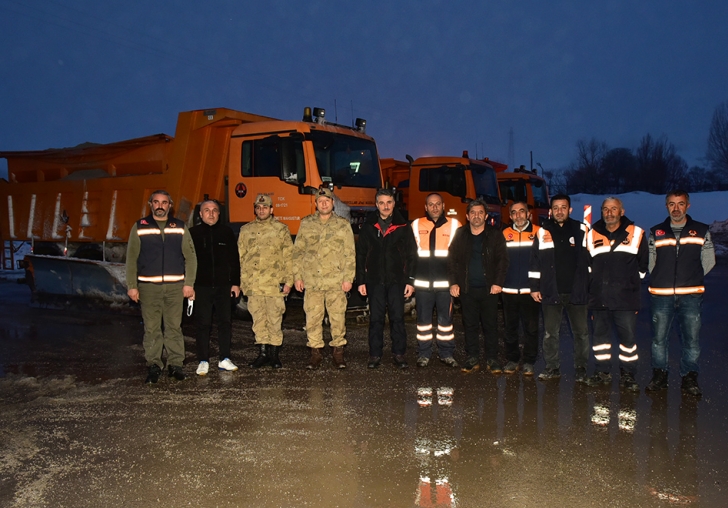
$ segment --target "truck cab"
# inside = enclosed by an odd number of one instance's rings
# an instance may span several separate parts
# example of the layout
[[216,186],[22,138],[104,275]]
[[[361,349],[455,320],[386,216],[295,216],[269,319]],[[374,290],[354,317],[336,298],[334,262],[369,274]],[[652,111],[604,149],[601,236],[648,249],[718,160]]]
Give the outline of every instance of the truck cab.
[[386,180],[401,193],[403,206],[409,213],[408,218],[412,219],[424,214],[424,206],[427,195],[438,192],[443,198],[446,216],[455,218],[463,224],[467,222],[466,209],[469,202],[477,198],[483,199],[487,205],[490,224],[500,228],[501,220],[501,203],[495,170],[488,162],[469,158],[468,152],[464,151],[461,157],[445,156],[412,158],[408,156],[409,163],[392,159],[383,159],[382,166]]
[[529,171],[522,165],[511,172],[505,171],[506,165],[495,163],[499,188],[503,202],[502,215],[504,224],[510,224],[509,207],[515,201],[526,202],[531,211],[533,224],[539,225],[549,217],[549,197],[548,188],[545,180],[536,174],[535,170]]
[[239,125],[232,133],[228,160],[229,204],[230,222],[245,223],[255,219],[253,203],[258,193],[270,195],[273,201],[274,215],[289,226],[292,234],[296,235],[301,218],[315,212],[315,194],[321,185],[332,189],[337,199],[336,212],[350,220],[355,234],[363,222],[367,212],[375,209],[374,197],[376,190],[383,185],[378,155],[374,140],[365,134],[363,127],[352,128],[324,122],[320,109],[314,109],[318,116],[305,113],[302,122],[263,122]]

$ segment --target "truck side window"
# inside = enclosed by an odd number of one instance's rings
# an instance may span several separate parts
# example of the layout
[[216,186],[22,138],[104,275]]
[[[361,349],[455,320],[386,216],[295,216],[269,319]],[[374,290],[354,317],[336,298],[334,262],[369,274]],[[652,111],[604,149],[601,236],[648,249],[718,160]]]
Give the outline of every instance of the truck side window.
[[537,179],[533,178],[535,179],[531,179],[531,186],[534,199],[534,207],[539,208],[549,208],[549,201],[546,186],[542,180]]
[[285,182],[297,185],[304,182],[306,173],[303,152],[302,139],[290,137],[281,137],[276,135],[261,139],[244,141],[242,146],[241,163],[241,175],[245,177],[277,177]]

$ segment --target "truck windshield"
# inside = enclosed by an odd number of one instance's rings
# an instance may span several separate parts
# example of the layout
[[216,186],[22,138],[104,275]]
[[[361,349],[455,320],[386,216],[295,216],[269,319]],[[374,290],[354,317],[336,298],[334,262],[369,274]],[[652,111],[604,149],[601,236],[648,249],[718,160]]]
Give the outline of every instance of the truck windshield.
[[482,198],[486,203],[493,204],[500,204],[498,185],[495,171],[491,168],[478,165],[470,165],[469,168],[471,170],[476,193],[476,196]]
[[548,196],[547,187],[544,181],[536,178],[532,178],[531,181],[532,191],[534,199],[534,208],[549,208],[549,201]]
[[506,201],[511,201],[527,203],[528,199],[526,186],[524,180],[500,180],[500,189],[502,198]]
[[373,141],[343,134],[319,131],[312,131],[309,136],[313,144],[320,177],[324,183],[332,183],[338,187],[353,187],[380,188],[382,184],[378,155]]
[[419,190],[425,192],[443,192],[463,198],[466,196],[466,187],[465,168],[461,165],[451,166],[443,165],[441,166],[422,168],[420,174]]

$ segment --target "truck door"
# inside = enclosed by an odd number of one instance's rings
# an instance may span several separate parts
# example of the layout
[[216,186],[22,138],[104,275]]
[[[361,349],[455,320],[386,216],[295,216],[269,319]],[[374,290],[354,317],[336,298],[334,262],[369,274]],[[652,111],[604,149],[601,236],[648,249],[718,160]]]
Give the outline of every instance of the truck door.
[[232,223],[245,223],[255,220],[253,202],[258,194],[265,194],[272,197],[274,217],[287,224],[292,234],[296,234],[300,220],[311,213],[313,200],[310,194],[302,194],[300,190],[308,180],[306,161],[304,150],[303,135],[295,132],[269,135],[264,137],[244,137],[237,144],[234,138],[230,153],[229,170],[229,189],[230,219]]

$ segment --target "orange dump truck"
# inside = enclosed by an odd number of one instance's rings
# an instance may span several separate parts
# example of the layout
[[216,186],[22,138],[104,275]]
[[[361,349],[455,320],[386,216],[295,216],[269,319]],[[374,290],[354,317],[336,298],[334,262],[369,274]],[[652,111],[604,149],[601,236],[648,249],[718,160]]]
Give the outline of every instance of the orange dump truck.
[[488,205],[488,213],[492,224],[500,228],[501,214],[501,202],[495,170],[489,161],[468,158],[468,152],[464,151],[462,157],[420,157],[416,159],[407,156],[409,162],[392,159],[382,159],[381,164],[385,182],[396,188],[405,216],[411,219],[424,215],[425,198],[431,193],[436,192],[443,197],[446,216],[453,217],[465,225],[467,204],[475,198],[482,198]]
[[113,304],[127,304],[124,271],[125,244],[134,221],[148,214],[147,199],[154,189],[168,190],[175,202],[173,214],[191,224],[196,217],[195,208],[206,196],[222,202],[224,218],[235,228],[254,219],[253,202],[258,192],[272,196],[275,214],[296,235],[301,218],[315,211],[315,193],[322,184],[333,188],[338,199],[336,209],[349,216],[355,230],[368,210],[373,210],[375,189],[383,184],[375,140],[365,134],[366,121],[357,119],[355,128],[325,122],[324,110],[306,108],[302,121],[287,121],[221,108],[179,113],[175,136],[161,134],[103,145],[86,144],[71,148],[0,153],[8,162],[8,182],[0,180],[0,201],[7,212],[0,214],[0,235],[4,246],[9,242],[30,241],[34,251],[24,261],[35,301],[51,296],[92,298]]

